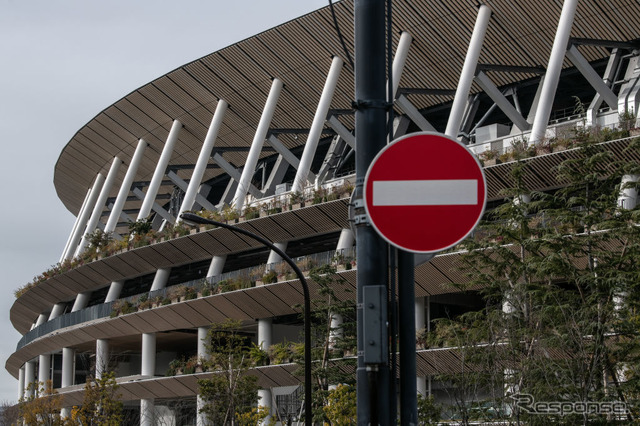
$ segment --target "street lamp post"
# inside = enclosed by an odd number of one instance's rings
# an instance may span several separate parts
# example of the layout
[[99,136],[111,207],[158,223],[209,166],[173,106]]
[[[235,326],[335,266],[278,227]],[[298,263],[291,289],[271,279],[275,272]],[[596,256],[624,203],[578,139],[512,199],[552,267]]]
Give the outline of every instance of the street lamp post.
[[305,426],[312,426],[312,393],[311,389],[312,385],[311,374],[311,337],[310,314],[311,308],[309,291],[307,282],[302,272],[291,258],[286,253],[271,242],[260,236],[244,229],[212,220],[190,213],[182,213],[180,216],[184,221],[199,224],[211,224],[238,233],[245,235],[263,244],[281,256],[284,261],[288,263],[296,274],[301,283],[303,288],[304,306],[304,363],[305,407]]

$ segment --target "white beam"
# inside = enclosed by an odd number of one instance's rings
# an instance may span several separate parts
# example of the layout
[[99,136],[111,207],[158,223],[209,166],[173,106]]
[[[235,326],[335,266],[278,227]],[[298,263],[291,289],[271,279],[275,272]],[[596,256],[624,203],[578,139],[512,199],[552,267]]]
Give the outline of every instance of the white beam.
[[529,130],[531,126],[525,119],[499,90],[484,72],[480,71],[475,77],[475,81],[496,104],[514,124],[517,127],[522,131]]
[[[184,202],[184,199],[180,211],[175,221],[180,222],[180,214],[186,210],[190,210],[196,202],[205,209],[210,210],[214,210],[215,206],[207,200],[201,195],[195,192],[192,197],[194,201],[191,202],[189,207],[187,209]],[[167,176],[173,183],[181,189],[186,192],[191,184],[191,181],[188,183],[178,176],[174,171],[170,171]],[[196,190],[199,186],[199,183],[196,187]]]
[[[167,212],[164,208],[154,201],[151,205],[151,207],[157,214],[170,223],[173,224],[175,223],[175,218]],[[148,193],[146,194],[138,188],[134,188],[132,191],[135,196],[144,201],[148,198]],[[138,220],[142,219],[139,215]],[[145,218],[149,215],[147,214],[144,218]]]
[[339,120],[334,114],[327,120],[328,125],[353,149],[355,150],[356,146],[355,137]]
[[419,111],[409,100],[405,95],[402,94],[396,98],[396,105],[400,107],[411,120],[423,131],[431,131],[435,132],[436,130],[426,119]]
[[475,73],[482,46],[491,15],[491,9],[485,5],[480,6],[480,7],[465,59],[452,105],[446,129],[445,134],[454,138],[457,138],[468,97],[471,86]]
[[[239,182],[241,178],[241,172],[223,158],[219,153],[215,153],[212,157],[215,162],[231,177],[234,181]],[[257,198],[261,198],[261,191],[253,185],[249,183],[249,193]]]
[[566,54],[568,58],[576,67],[595,90],[611,108],[616,109],[618,102],[618,98],[606,84],[602,77],[600,77],[589,63],[579,51],[575,45],[573,45],[567,50]]

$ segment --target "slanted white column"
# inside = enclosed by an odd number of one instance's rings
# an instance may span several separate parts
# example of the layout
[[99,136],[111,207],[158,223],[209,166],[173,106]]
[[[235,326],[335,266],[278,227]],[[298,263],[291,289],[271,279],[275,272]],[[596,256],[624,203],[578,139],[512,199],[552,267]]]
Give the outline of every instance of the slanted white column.
[[457,138],[464,113],[470,88],[474,77],[483,42],[489,22],[491,14],[490,8],[485,5],[480,6],[477,18],[459,80],[446,129],[445,134],[454,138]]
[[618,98],[603,79],[593,68],[580,52],[574,44],[566,52],[568,59],[572,62],[598,94],[613,110],[617,109],[618,105]]
[[165,288],[169,278],[171,270],[170,268],[162,268],[157,270],[150,290],[151,292]]
[[49,316],[49,314],[45,313],[41,313],[38,317],[35,324],[35,327],[37,327],[43,324],[48,320]]
[[342,228],[336,248],[336,253],[340,254],[347,250],[352,250],[355,240],[355,236],[352,230],[347,228]]
[[301,192],[306,185],[309,171],[321,136],[338,80],[344,62],[341,58],[334,56],[332,62],[316,111],[305,145],[298,169],[292,185],[292,192]]
[[544,80],[542,84],[540,98],[531,130],[530,143],[536,143],[542,140],[545,136],[546,130],[550,116],[557,87],[561,72],[566,50],[570,35],[578,0],[565,0],[563,6],[554,42],[550,56]]
[[138,169],[144,154],[147,144],[143,139],[139,139],[138,144],[119,190],[118,194],[114,203],[108,220],[105,226],[104,233],[111,233],[115,230],[123,208],[130,191]]
[[624,209],[630,210],[633,209],[637,206],[638,198],[638,192],[636,188],[631,186],[638,183],[640,179],[640,175],[623,175],[621,182],[621,186],[620,193],[618,199],[618,206]]
[[25,393],[25,367],[24,365],[19,369],[18,388],[18,399],[20,399],[24,397]]
[[253,175],[270,125],[283,84],[280,79],[274,78],[261,118],[257,127],[255,135],[244,167],[231,205],[241,214],[244,206],[245,198],[249,189],[251,179]]
[[140,399],[140,426],[153,426],[155,423],[154,419],[155,419],[154,413],[155,409],[154,399]]
[[141,366],[141,375],[146,376],[155,376],[156,362],[156,333],[142,333],[142,343]]
[[65,308],[66,303],[57,303],[53,307],[48,319],[49,321],[61,316]]
[[184,196],[183,201],[178,214],[177,222],[181,221],[180,216],[184,211],[191,210],[195,201],[196,195],[207,167],[209,159],[220,129],[226,111],[228,107],[228,103],[221,98],[218,103],[209,128],[204,141],[187,189]]
[[96,379],[102,378],[102,375],[108,371],[109,363],[109,344],[108,340],[104,339],[98,339],[96,340],[95,375]]
[[223,269],[226,261],[227,255],[218,255],[213,257],[210,264],[206,277],[208,278],[217,276],[222,274]]
[[[89,188],[86,195],[82,205],[79,211],[67,241],[63,250],[60,258],[59,263],[63,262],[68,251],[72,240],[74,236],[77,232],[77,230],[80,224],[80,220],[82,216],[84,211],[87,207],[88,201],[90,197],[91,193],[91,188]],[[86,223],[83,223],[82,226],[86,226]]]
[[25,374],[24,372],[25,388],[24,397],[25,399],[33,396],[36,394],[37,386],[35,374],[35,361],[29,361],[24,364]]
[[120,296],[121,291],[124,285],[124,281],[122,280],[120,281],[115,281],[111,283],[109,290],[105,299],[104,303],[108,303],[117,300]]
[[[282,261],[282,257],[277,253],[275,251],[271,250],[267,261],[267,270],[271,269],[273,264],[277,263]],[[275,245],[275,246],[284,252],[287,248],[288,242],[278,242],[273,244]]]
[[51,380],[51,354],[43,354],[39,356],[38,377],[38,381],[42,383],[45,388],[47,381]]
[[84,292],[77,294],[74,304],[72,308],[71,312],[73,312],[86,308],[89,302],[92,292],[88,291],[89,292]]
[[85,207],[78,217],[78,225],[76,228],[62,259],[64,260],[71,259],[76,251],[80,241],[86,228],[86,226],[101,190],[105,180],[104,176],[99,172],[95,180]]
[[165,172],[178,138],[182,125],[178,120],[174,120],[163,149],[155,169],[138,215],[137,220],[145,219],[149,216],[158,191],[161,185]]
[[63,388],[74,385],[74,379],[75,373],[74,369],[75,359],[75,350],[72,348],[62,348],[62,368],[61,387]]
[[100,193],[90,217],[80,243],[75,254],[77,256],[81,254],[86,248],[89,243],[87,236],[95,230],[104,208],[112,186],[115,180],[122,162],[118,157],[114,157],[111,166],[104,184],[101,189]]
[[393,61],[392,68],[393,88],[392,101],[395,99],[397,92],[408,54],[413,38],[409,32],[403,31],[401,34]]

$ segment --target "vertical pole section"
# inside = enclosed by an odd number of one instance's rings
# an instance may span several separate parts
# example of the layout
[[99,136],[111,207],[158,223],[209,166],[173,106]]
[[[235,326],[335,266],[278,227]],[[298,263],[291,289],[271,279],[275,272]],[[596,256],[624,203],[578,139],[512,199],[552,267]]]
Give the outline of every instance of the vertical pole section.
[[[356,184],[354,200],[356,217],[364,217],[363,190],[364,179],[369,166],[376,155],[387,143],[386,121],[387,117],[386,105],[385,38],[385,0],[354,0],[355,33],[355,88],[356,110],[355,116],[356,152]],[[387,245],[369,224],[361,222],[356,226],[357,286],[358,359],[356,376],[357,382],[357,409],[358,425],[365,426],[379,418],[381,424],[392,424],[388,411],[389,403],[387,396],[389,387],[388,361],[380,364],[366,365],[364,352],[367,347],[364,341],[364,313],[362,305],[366,287],[381,286],[388,287],[387,279],[388,273]],[[386,310],[381,312],[383,324],[386,323]],[[371,370],[371,379],[373,383],[369,384],[367,369]],[[377,397],[374,403],[369,400],[373,396]]]
[[484,38],[489,22],[491,11],[487,5],[481,5],[478,14],[463,67],[461,73],[446,129],[445,134],[452,137],[457,138],[458,133],[466,105],[469,92],[475,73]]
[[182,203],[176,222],[181,222],[180,216],[183,212],[192,208],[196,197],[197,192],[202,180],[207,167],[208,162],[218,134],[221,127],[224,116],[228,107],[228,103],[224,100],[220,99],[217,104],[216,109],[202,147]]
[[86,248],[89,242],[87,235],[92,233],[95,229],[100,218],[113,184],[117,175],[122,162],[118,157],[114,157],[106,179],[94,206],[91,216],[88,222],[80,243],[76,251],[76,256],[82,253]]
[[180,132],[182,125],[178,120],[174,120],[163,149],[155,169],[137,218],[137,220],[147,219],[150,213],[158,191],[165,173]]
[[143,157],[147,144],[143,139],[140,139],[137,146],[120,188],[104,230],[105,233],[110,233],[114,231],[117,225],[118,221],[134,180],[140,163]]
[[105,179],[103,174],[99,173],[96,178],[93,187],[92,187],[90,196],[85,207],[79,217],[78,221],[78,225],[70,241],[66,251],[64,254],[64,260],[71,259],[76,251],[79,242],[85,229],[96,201],[102,188]]
[[416,332],[415,323],[416,319],[415,310],[414,265],[414,254],[398,249],[399,296],[399,330],[400,374],[400,408],[402,425],[417,425],[417,397],[416,368],[416,349],[415,344]]
[[559,79],[566,51],[577,6],[578,0],[565,0],[563,6],[555,38],[545,76],[542,85],[539,101],[531,131],[530,142],[534,144],[542,140],[545,136],[546,128],[548,124]]
[[296,175],[292,187],[292,192],[299,192],[303,190],[306,184],[308,175],[327,116],[342,67],[344,62],[340,57],[334,56],[317,108],[309,133]]
[[247,157],[232,203],[233,207],[241,214],[249,187],[251,183],[251,179],[253,175],[273,116],[275,111],[283,83],[280,79],[274,78],[266,103]]

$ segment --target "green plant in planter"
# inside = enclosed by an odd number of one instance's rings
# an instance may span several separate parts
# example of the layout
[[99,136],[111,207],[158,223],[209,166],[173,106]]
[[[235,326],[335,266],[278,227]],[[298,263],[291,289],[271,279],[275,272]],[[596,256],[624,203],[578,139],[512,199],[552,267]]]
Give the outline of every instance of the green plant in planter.
[[268,352],[259,345],[252,343],[252,345],[249,349],[249,355],[252,361],[255,366],[264,366],[269,365],[269,356]]
[[236,221],[239,217],[239,213],[235,207],[229,205],[225,205],[221,213],[224,220],[228,222],[232,221]]
[[262,276],[262,280],[264,284],[276,283],[277,281],[278,275],[276,271],[274,270],[270,270]]
[[292,355],[291,348],[290,344],[285,340],[285,341],[271,345],[268,351],[270,360],[272,365],[282,364],[291,362]]
[[260,209],[256,206],[247,206],[244,211],[244,215],[246,220],[249,220],[254,219],[259,217],[260,213]]
[[198,360],[197,356],[192,356],[185,362],[184,371],[183,369],[184,374],[193,374],[196,372],[196,368],[198,365]]
[[169,363],[169,367],[166,373],[166,376],[174,376],[178,374],[182,374],[183,372],[184,367],[186,363],[183,359],[174,359]]
[[289,199],[290,205],[299,204],[304,204],[304,198],[301,192],[292,192],[289,197]]
[[314,189],[312,199],[312,204],[319,204],[325,201],[326,199],[326,191],[322,188],[318,188],[320,189]]
[[129,223],[129,235],[144,235],[148,233],[152,230],[152,223],[150,219],[140,219],[136,221]]

